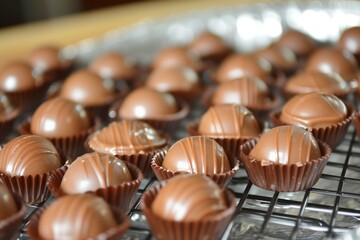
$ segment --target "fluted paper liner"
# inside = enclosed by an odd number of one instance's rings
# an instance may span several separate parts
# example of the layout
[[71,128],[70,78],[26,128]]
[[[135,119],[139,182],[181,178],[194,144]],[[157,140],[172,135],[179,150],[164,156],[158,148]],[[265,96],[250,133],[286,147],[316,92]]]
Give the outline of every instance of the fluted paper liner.
[[[88,239],[107,240],[112,240],[121,239],[121,238],[129,227],[130,225],[130,221],[120,209],[112,208],[112,212],[118,224],[116,227],[111,228],[105,232],[98,235]],[[28,225],[26,229],[27,233],[30,237],[32,239],[40,240],[44,240],[39,234],[39,224],[42,213],[46,210],[47,206],[45,206],[40,209],[31,217]]]
[[[347,117],[342,121],[338,123],[330,125],[329,127],[318,128],[314,128],[310,129],[312,134],[315,138],[325,142],[332,148],[330,149],[335,149],[341,142],[344,138],[351,123],[354,117],[354,110],[351,106],[347,105],[346,104],[347,110]],[[270,113],[270,118],[272,122],[275,126],[288,125],[280,120],[280,117],[281,111],[274,111]]]
[[240,158],[249,178],[254,185],[267,190],[283,192],[294,192],[306,190],[316,184],[319,179],[331,153],[331,149],[328,144],[318,140],[318,144],[321,152],[321,156],[319,159],[315,159],[301,165],[292,164],[290,165],[271,163],[267,165],[262,165],[260,161],[249,157],[250,152],[258,142],[259,138],[258,138],[245,142],[241,147]]
[[353,123],[355,127],[356,132],[359,140],[360,138],[360,112],[357,112],[354,114]]
[[164,185],[163,183],[158,183],[145,192],[142,197],[140,206],[153,233],[156,239],[162,240],[166,240],[170,239],[174,240],[193,239],[195,240],[200,239],[219,239],[227,228],[229,223],[233,217],[236,209],[236,203],[235,199],[229,190],[225,189],[225,198],[227,203],[228,209],[211,218],[203,219],[199,221],[174,221],[163,219],[152,212],[151,206],[157,194]]
[[0,120],[0,142],[2,141],[12,132],[14,123],[16,119],[20,114],[21,113],[20,108],[15,108],[8,114],[7,114],[3,120]]
[[[66,137],[50,138],[46,138],[51,141],[57,149],[60,155],[68,157],[71,160],[75,160],[79,156],[83,155],[86,151],[84,147],[84,143],[90,134],[94,132],[100,125],[99,119],[95,119],[92,123],[92,126],[88,129],[80,133],[73,136]],[[18,130],[21,135],[27,134],[33,134],[30,128],[31,122],[30,118],[20,124]]]
[[[157,130],[159,130],[165,132],[169,134],[174,134],[178,128],[180,121],[184,119],[189,113],[190,109],[189,104],[184,100],[180,99],[176,99],[177,102],[179,107],[179,111],[173,114],[172,114],[165,116],[161,116],[160,115],[158,119],[151,119],[147,118],[137,119],[147,123],[151,126]],[[119,102],[114,103],[111,108],[109,112],[109,117],[114,120],[120,120],[129,119],[127,118],[121,118],[117,113],[118,109],[121,107],[122,101],[117,101]]]
[[5,240],[14,239],[18,232],[20,225],[22,222],[24,217],[27,210],[27,206],[17,194],[12,193],[13,196],[18,210],[15,214],[3,220],[0,220],[0,240]]
[[[259,136],[260,134],[253,137],[219,137],[204,135],[202,136],[206,136],[214,140],[222,146],[228,158],[238,158],[239,156],[240,150],[240,146],[245,142],[249,140]],[[187,128],[187,132],[192,136],[198,136],[203,135],[198,132],[199,120],[200,119],[196,119],[188,124]],[[261,123],[259,123],[261,127],[261,130],[263,130],[263,127]]]
[[[158,180],[162,181],[165,180],[169,179],[179,174],[184,174],[183,172],[179,172],[170,170],[163,167],[162,165],[164,160],[167,153],[167,149],[156,154],[155,154],[151,162],[151,166]],[[232,157],[234,158],[229,158],[231,170],[228,171],[223,173],[219,173],[211,175],[206,175],[209,177],[221,187],[225,187],[236,173],[239,169],[239,162],[238,158]]]
[[[101,197],[112,206],[121,209],[123,212],[128,213],[130,209],[130,206],[134,196],[138,189],[143,178],[142,172],[134,165],[126,161],[125,163],[132,177],[132,181],[123,183],[105,188],[102,188],[95,191],[90,191],[86,193],[91,193]],[[67,168],[65,169],[59,169],[51,174],[48,179],[47,185],[53,195],[57,198],[67,195],[60,187],[62,179],[66,172]]]

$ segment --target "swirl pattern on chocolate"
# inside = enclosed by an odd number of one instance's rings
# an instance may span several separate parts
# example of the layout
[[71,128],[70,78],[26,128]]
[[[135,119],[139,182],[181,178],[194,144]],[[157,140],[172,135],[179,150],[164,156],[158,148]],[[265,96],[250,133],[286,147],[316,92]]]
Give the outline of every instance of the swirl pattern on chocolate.
[[215,140],[202,136],[195,136],[191,137],[187,137],[178,141],[171,147],[166,155],[162,166],[166,169],[176,172],[183,172],[199,174],[211,175],[226,172],[230,170],[230,165],[227,157],[222,147]]
[[14,138],[3,147],[0,152],[0,171],[10,176],[20,176],[37,175],[54,170],[58,168],[62,165],[60,157],[56,149],[52,143],[44,137],[36,135],[21,135],[21,136]]
[[263,166],[271,164],[279,164],[290,165],[295,164],[299,166],[307,162],[320,158],[321,154],[319,147],[311,132],[296,126],[281,126],[272,129],[262,135],[258,142],[249,154],[250,157],[261,162]]
[[227,209],[223,191],[218,185],[209,178],[203,175],[193,174],[189,175],[185,174],[176,176],[167,181],[166,185],[160,190],[151,207],[152,211],[159,216],[165,219],[177,221],[197,221],[214,218],[218,214]]

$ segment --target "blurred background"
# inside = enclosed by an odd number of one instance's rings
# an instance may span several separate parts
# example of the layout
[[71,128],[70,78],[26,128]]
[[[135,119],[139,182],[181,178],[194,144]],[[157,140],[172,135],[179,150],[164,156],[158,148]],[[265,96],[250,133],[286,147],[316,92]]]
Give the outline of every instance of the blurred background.
[[125,4],[136,2],[141,2],[150,1],[152,0],[0,0],[0,28],[12,26],[24,23],[48,19],[71,14],[79,12],[83,12],[102,8]]

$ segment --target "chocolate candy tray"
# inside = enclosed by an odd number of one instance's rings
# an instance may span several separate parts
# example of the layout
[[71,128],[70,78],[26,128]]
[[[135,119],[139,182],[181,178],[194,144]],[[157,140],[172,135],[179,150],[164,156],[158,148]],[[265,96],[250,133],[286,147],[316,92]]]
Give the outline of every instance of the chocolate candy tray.
[[[350,1],[311,1],[300,2],[291,1],[287,2],[271,2],[206,10],[195,13],[189,13],[153,22],[144,22],[127,29],[118,29],[110,32],[100,39],[91,39],[64,48],[62,53],[65,57],[75,59],[80,67],[88,64],[90,60],[107,51],[113,50],[118,51],[144,64],[149,63],[158,50],[168,46],[189,43],[200,31],[209,30],[221,36],[240,52],[248,52],[266,45],[275,40],[286,28],[295,28],[310,35],[319,42],[331,43],[336,41],[343,29],[360,24],[360,2]],[[360,144],[355,132],[355,128],[351,125],[344,140],[333,152],[318,183],[312,188],[302,192],[282,193],[263,190],[253,185],[248,179],[245,171],[242,167],[227,187],[233,191],[238,202],[237,213],[224,234],[222,239],[360,239]],[[123,239],[153,239],[144,216],[139,208],[140,195],[157,181],[155,177],[151,179],[144,179],[137,194],[129,215],[132,224]],[[186,127],[191,120],[201,115],[204,110],[199,104],[191,112],[187,119],[182,122],[178,129],[175,140],[187,136]],[[18,236],[19,239],[28,239],[25,230],[29,219],[43,204],[29,207]],[[45,204],[49,204],[54,198],[50,198]]]

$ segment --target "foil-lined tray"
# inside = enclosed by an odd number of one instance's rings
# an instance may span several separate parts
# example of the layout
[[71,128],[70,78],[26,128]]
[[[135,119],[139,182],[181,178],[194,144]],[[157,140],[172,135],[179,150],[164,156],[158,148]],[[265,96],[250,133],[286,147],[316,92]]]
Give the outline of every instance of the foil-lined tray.
[[[168,46],[187,44],[201,32],[208,30],[222,36],[224,40],[233,46],[241,53],[246,53],[265,46],[274,41],[288,28],[298,29],[308,34],[321,43],[335,43],[344,29],[360,24],[360,2],[354,1],[286,1],[282,2],[270,2],[213,9],[187,13],[155,21],[142,22],[127,29],[116,29],[106,34],[101,39],[88,39],[73,45],[68,46],[62,50],[63,56],[75,60],[79,67],[88,65],[91,60],[107,51],[117,51],[142,64],[149,64],[159,50]],[[342,143],[332,154],[320,180],[312,189],[303,192],[291,193],[280,193],[263,190],[252,185],[249,181],[244,170],[240,170],[228,187],[233,191],[238,201],[238,212],[222,238],[224,239],[360,239],[360,179],[360,145],[355,133],[354,127],[351,126],[345,139]],[[130,230],[125,234],[124,239],[153,239],[143,214],[138,207],[140,195],[157,180],[151,179],[143,181],[129,216],[132,222]],[[192,119],[200,115],[201,111],[195,112],[179,126],[178,138],[186,136],[185,126]],[[19,239],[28,239],[24,231],[28,217],[24,221]],[[41,206],[31,206],[28,212],[29,216]]]

